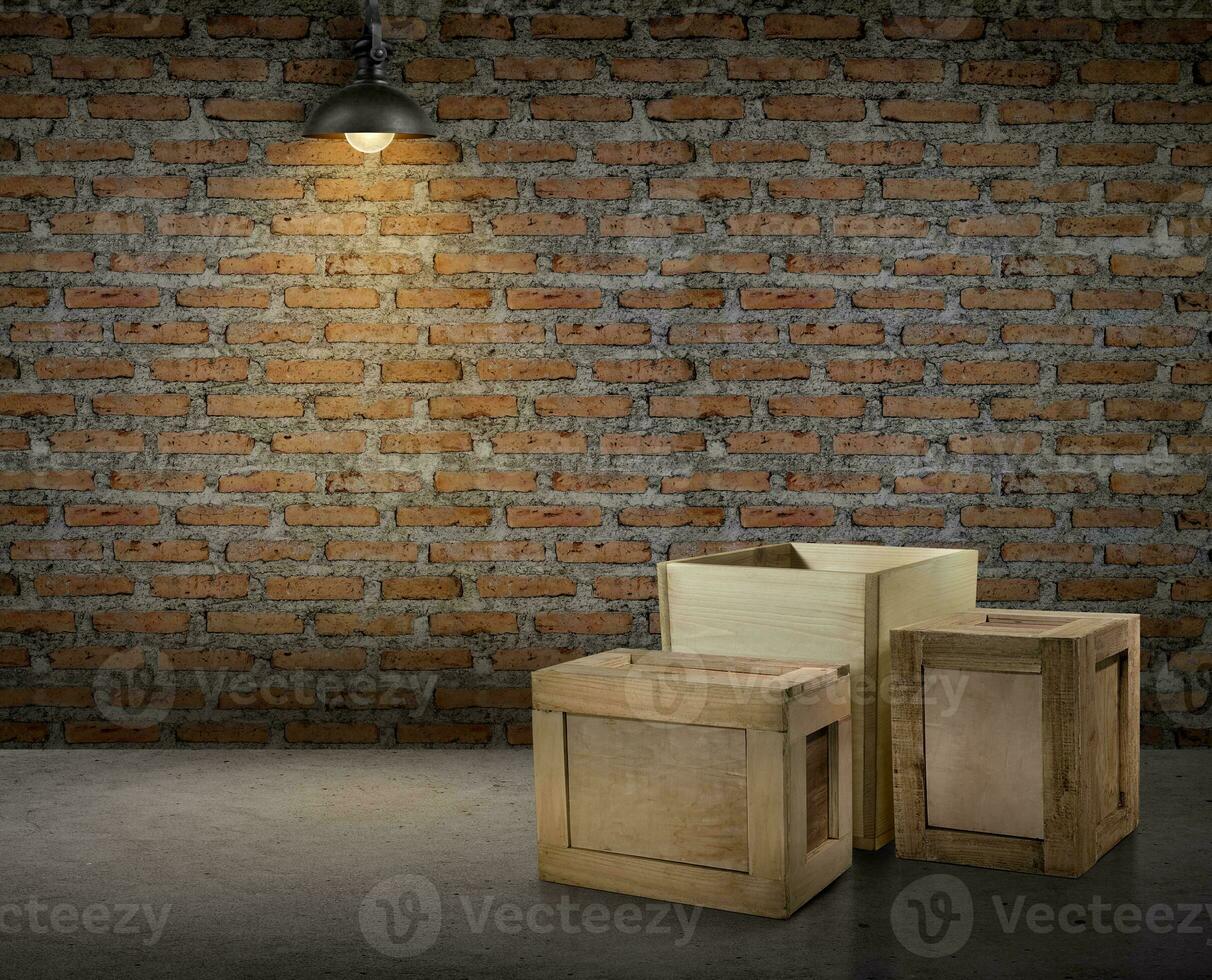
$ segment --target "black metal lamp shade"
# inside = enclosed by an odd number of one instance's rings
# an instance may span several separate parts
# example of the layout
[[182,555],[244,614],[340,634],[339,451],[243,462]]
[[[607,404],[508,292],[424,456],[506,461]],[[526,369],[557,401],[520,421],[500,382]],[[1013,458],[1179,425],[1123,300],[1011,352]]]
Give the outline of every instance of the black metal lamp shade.
[[392,133],[398,138],[424,138],[436,136],[437,130],[422,108],[411,98],[385,81],[365,80],[352,83],[328,98],[312,112],[305,124],[304,135],[312,138],[343,139],[347,133]]
[[354,81],[320,104],[311,114],[304,125],[304,137],[331,139],[344,138],[362,152],[376,152],[384,148],[395,138],[428,138],[437,135],[437,130],[424,111],[414,100],[388,82],[385,66],[392,49],[383,39],[379,0],[364,0],[364,33],[351,49],[356,63]]

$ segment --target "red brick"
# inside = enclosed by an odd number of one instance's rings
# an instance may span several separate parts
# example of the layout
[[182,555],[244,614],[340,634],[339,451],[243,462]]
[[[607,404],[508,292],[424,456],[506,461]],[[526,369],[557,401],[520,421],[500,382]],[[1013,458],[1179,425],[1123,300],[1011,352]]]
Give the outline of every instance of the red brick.
[[1156,374],[1156,364],[1150,361],[1087,361],[1060,364],[1057,369],[1057,380],[1061,383],[1112,384],[1133,384],[1152,381]]
[[141,215],[109,212],[77,212],[75,213],[64,213],[52,216],[50,225],[53,234],[83,235],[102,234],[127,235],[142,235],[144,231],[144,220]]
[[614,80],[632,82],[677,82],[702,80],[708,75],[709,63],[706,59],[661,59],[639,58],[614,58],[611,62],[611,75]]
[[711,97],[686,95],[652,101],[647,104],[646,111],[650,119],[661,121],[679,121],[709,119],[739,119],[743,117],[743,104],[739,98],[726,96]]
[[432,613],[428,616],[430,633],[434,636],[458,636],[484,634],[491,635],[516,634],[518,630],[516,614],[509,612],[450,612],[446,613]]
[[1005,167],[1034,166],[1039,163],[1039,146],[1035,144],[1008,143],[986,144],[981,143],[967,144],[944,143],[940,147],[940,159],[945,166],[986,166]]
[[1187,143],[1175,146],[1171,152],[1171,163],[1175,166],[1193,167],[1198,166],[1212,166],[1212,143],[1206,144]]
[[626,121],[632,117],[631,101],[623,98],[580,95],[560,95],[556,96],[535,96],[531,101],[531,114],[533,119],[598,122]]
[[186,98],[176,96],[127,95],[95,95],[88,98],[87,107],[90,116],[97,119],[172,120],[183,120],[189,117],[190,107]]
[[1057,148],[1057,161],[1060,166],[1137,166],[1151,163],[1156,159],[1157,147],[1149,143],[1109,144],[1103,143],[1090,143],[1086,144],[1066,144]]
[[667,16],[655,18],[649,21],[648,26],[651,36],[657,40],[674,40],[692,38],[713,38],[733,40],[743,40],[748,36],[743,17],[736,14],[714,13],[703,13],[678,16]]
[[249,237],[253,232],[254,225],[251,219],[245,216],[216,214],[208,215],[179,214],[175,215],[158,215],[157,220],[157,229],[161,235],[169,236],[232,237]]
[[887,99],[880,102],[879,108],[882,118],[889,121],[912,123],[975,123],[981,120],[981,107],[977,103],[939,100],[921,101],[905,99]]
[[694,154],[690,144],[671,141],[645,143],[599,143],[594,149],[594,159],[601,164],[632,166],[647,164],[658,166],[673,164],[683,164],[693,159]]
[[833,437],[833,452],[837,455],[870,455],[923,456],[927,450],[927,440],[921,436],[906,434],[883,435],[879,433],[858,432],[856,433],[839,433]]
[[951,17],[929,18],[901,14],[884,18],[882,26],[885,37],[891,40],[899,40],[916,38],[933,40],[954,41],[964,41],[980,39],[984,35],[985,21],[978,17]]
[[1185,18],[1122,21],[1117,24],[1115,36],[1117,42],[1124,44],[1202,44],[1212,40],[1212,20],[1189,19]]
[[1038,215],[1023,214],[1019,215],[994,215],[970,218],[952,217],[948,223],[948,230],[951,234],[964,237],[1032,237],[1040,234],[1041,220]]
[[506,40],[513,37],[513,31],[509,18],[499,14],[454,13],[444,15],[441,20],[440,36],[443,41],[465,38],[478,38],[498,40]]
[[1055,83],[1060,75],[1060,67],[1056,63],[1040,61],[979,60],[963,62],[960,67],[960,83],[965,84],[1026,87],[1048,86]]
[[113,724],[104,722],[82,721],[64,721],[64,741],[70,744],[92,744],[123,743],[142,744],[159,742],[160,738],[160,726],[134,726],[127,724]]
[[734,80],[789,81],[821,80],[827,77],[829,62],[825,59],[805,59],[778,57],[732,57],[727,60],[727,77]]
[[1096,59],[1085,63],[1079,68],[1079,77],[1082,82],[1098,84],[1174,84],[1179,81],[1180,63],[1176,61],[1157,61],[1122,59]]
[[834,218],[834,234],[840,237],[917,238],[926,237],[929,225],[925,218],[913,216],[898,216],[860,215],[844,216],[840,215]]
[[1038,19],[1014,19],[1002,22],[1002,30],[1006,37],[1012,40],[1035,41],[1098,41],[1102,35],[1102,24],[1095,18],[1055,17]]
[[742,527],[751,528],[803,527],[823,527],[832,526],[836,519],[835,509],[831,506],[822,506],[776,507],[742,506],[740,510],[740,522]]
[[602,435],[600,451],[605,455],[666,455],[685,452],[703,452],[706,447],[704,436],[700,433],[677,433],[667,435],[661,434],[649,436],[634,434],[612,434]]
[[38,37],[65,39],[72,37],[72,29],[68,18],[61,14],[41,13],[30,11],[19,11],[0,14],[0,37]]
[[177,523],[184,526],[269,526],[270,514],[268,508],[251,506],[195,504],[179,508],[175,515]]
[[939,83],[943,81],[944,63],[936,59],[855,58],[846,58],[843,67],[844,77],[850,80],[872,82],[909,83]]
[[572,161],[576,159],[576,149],[569,144],[550,142],[496,141],[488,140],[478,144],[477,153],[481,161],[487,163],[515,163]]
[[860,121],[865,118],[865,105],[862,99],[820,95],[786,95],[769,97],[763,100],[763,110],[766,117],[774,120],[839,121]]
[[522,235],[527,236],[578,236],[586,234],[587,224],[585,216],[574,214],[557,214],[515,213],[499,216],[493,219],[492,225],[494,233],[498,236]]
[[1085,435],[1061,435],[1057,437],[1057,454],[1088,455],[1113,454],[1140,455],[1148,453],[1151,437],[1146,434],[1116,432]]
[[1091,122],[1094,120],[1094,103],[1087,100],[1060,101],[1012,100],[1001,104],[998,109],[998,119],[1003,125],[1071,124]]
[[885,341],[885,332],[883,324],[876,322],[859,322],[834,324],[793,323],[790,328],[790,339],[793,344],[855,346],[871,346],[881,344]]
[[1122,124],[1139,125],[1204,125],[1212,123],[1212,104],[1192,102],[1169,102],[1158,100],[1154,101],[1126,102],[1115,103],[1113,113],[1114,122]]
[[726,219],[725,226],[729,235],[773,235],[784,236],[817,235],[821,234],[821,220],[814,214],[796,214],[785,212],[734,214]]

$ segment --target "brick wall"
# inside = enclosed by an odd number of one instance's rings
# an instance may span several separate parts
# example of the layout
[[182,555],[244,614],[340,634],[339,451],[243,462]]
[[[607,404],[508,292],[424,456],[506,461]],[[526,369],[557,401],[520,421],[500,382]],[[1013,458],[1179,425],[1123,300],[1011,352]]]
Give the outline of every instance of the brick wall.
[[983,601],[1050,608],[1140,610],[1147,639],[1145,742],[1162,746],[1207,744],[1209,564],[1209,176],[1212,171],[1212,20],[1179,4],[1171,20],[1037,19],[1006,2],[965,18],[880,17],[873,4],[667,17],[657,3],[557,4],[561,12],[469,13],[425,2],[388,24],[399,45],[392,69],[440,121],[440,140],[395,143],[379,159],[298,135],[306,110],[349,76],[356,2],[234,6],[206,0],[162,8],[160,15],[23,12],[0,15],[0,298],[6,347],[0,354],[0,534],[0,740],[16,744],[372,744],[527,741],[528,670],[588,651],[656,643],[653,561],[746,542],[802,539],[980,546]]

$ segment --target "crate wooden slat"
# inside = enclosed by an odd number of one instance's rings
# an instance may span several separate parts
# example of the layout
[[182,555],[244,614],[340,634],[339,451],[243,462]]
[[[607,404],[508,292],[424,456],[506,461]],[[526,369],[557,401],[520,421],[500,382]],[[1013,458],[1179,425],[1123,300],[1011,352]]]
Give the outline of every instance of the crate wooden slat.
[[891,724],[887,684],[890,673],[889,630],[926,617],[975,608],[977,552],[968,550],[822,544],[777,544],[665,562],[657,565],[662,647],[714,654],[732,654],[791,662],[816,661],[848,664],[852,674],[852,753],[855,847],[878,849],[892,839],[894,826],[891,767]]
[[1072,877],[1081,875],[1139,823],[1139,617],[1133,614],[980,610],[923,621],[893,632],[893,739],[897,856]]
[[546,668],[533,674],[533,732],[540,876],[546,880],[773,917],[786,917],[849,867],[852,858],[849,669],[842,665],[619,649]]

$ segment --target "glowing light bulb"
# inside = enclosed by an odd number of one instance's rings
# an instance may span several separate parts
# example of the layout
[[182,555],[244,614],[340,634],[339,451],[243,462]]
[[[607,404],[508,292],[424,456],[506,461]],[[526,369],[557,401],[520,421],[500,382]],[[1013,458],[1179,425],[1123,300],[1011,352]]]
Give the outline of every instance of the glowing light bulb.
[[355,149],[364,153],[377,153],[386,148],[394,139],[394,133],[367,132],[369,133],[345,133],[345,139]]

